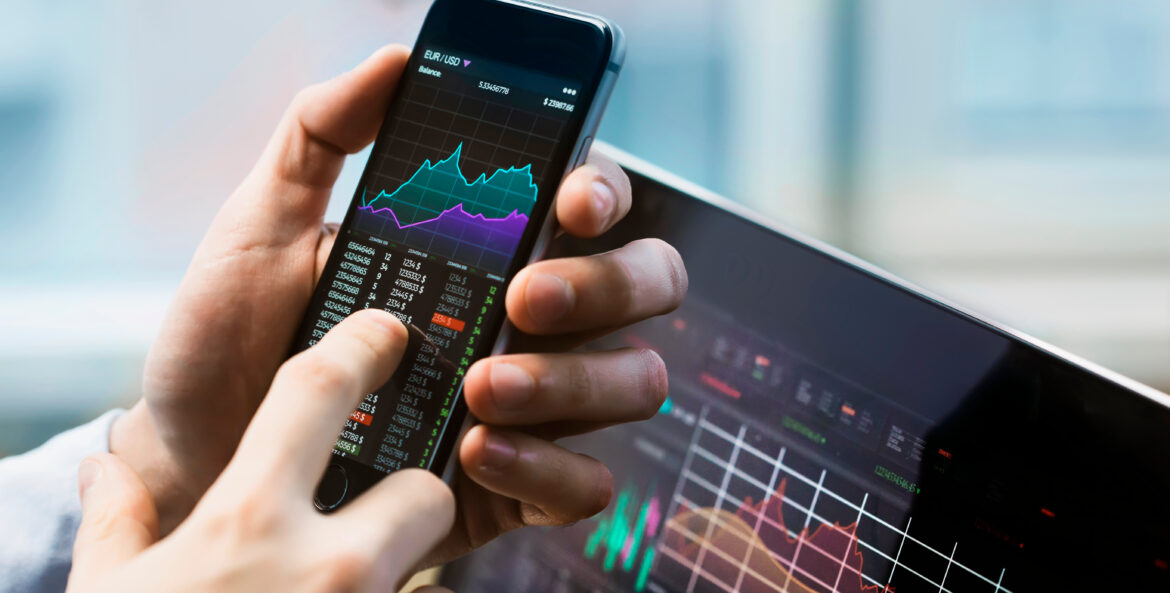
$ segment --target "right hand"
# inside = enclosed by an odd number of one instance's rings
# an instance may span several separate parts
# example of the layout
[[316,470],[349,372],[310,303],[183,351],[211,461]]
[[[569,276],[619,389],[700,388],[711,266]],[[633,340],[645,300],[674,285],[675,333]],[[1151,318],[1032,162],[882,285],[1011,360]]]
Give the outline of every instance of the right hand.
[[[221,209],[196,252],[145,363],[142,399],[111,426],[110,450],[131,466],[148,487],[158,510],[160,532],[165,535],[181,523],[226,466],[293,343],[338,232],[337,225],[322,224],[325,209],[346,155],[358,152],[375,139],[409,55],[405,47],[384,48],[350,72],[301,92],[290,106],[256,166]],[[678,253],[659,240],[641,240],[603,255],[542,261],[518,273],[505,296],[509,318],[522,332],[513,343],[520,355],[480,361],[467,372],[466,398],[470,409],[483,422],[463,440],[459,451],[462,472],[455,482],[460,511],[449,541],[426,564],[441,563],[523,525],[558,525],[581,520],[604,508],[610,498],[612,476],[602,463],[552,443],[562,436],[651,416],[665,398],[666,374],[660,357],[633,347],[606,353],[565,352],[590,339],[676,308],[687,291],[686,272]],[[591,238],[603,234],[631,209],[631,186],[618,164],[596,153],[563,181],[554,203],[558,226],[572,237]],[[525,406],[506,408],[507,389],[493,387],[500,361],[529,373],[535,388]],[[496,442],[510,443],[517,462],[491,468],[484,464]]]
[[400,361],[408,338],[404,327],[392,314],[368,309],[348,317],[325,336],[318,345],[295,356],[281,367],[230,463],[175,533],[158,542],[158,517],[152,498],[141,478],[125,462],[107,453],[86,459],[79,472],[83,517],[77,536],[67,593],[193,591],[273,591],[288,592],[385,591],[401,584],[408,572],[451,528],[454,517],[454,495],[437,477],[417,468],[393,473],[339,511],[325,516],[315,510],[312,497],[342,423],[366,393],[385,383]]

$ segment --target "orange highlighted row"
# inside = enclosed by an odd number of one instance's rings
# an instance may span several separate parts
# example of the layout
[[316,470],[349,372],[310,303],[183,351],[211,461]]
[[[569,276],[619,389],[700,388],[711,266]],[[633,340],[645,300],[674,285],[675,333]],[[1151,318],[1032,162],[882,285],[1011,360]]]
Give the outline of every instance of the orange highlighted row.
[[465,326],[465,322],[443,314],[435,313],[432,318],[432,322],[436,324],[453,330],[459,332],[463,330]]
[[350,414],[349,419],[369,427],[372,420],[372,415],[358,410],[355,410]]

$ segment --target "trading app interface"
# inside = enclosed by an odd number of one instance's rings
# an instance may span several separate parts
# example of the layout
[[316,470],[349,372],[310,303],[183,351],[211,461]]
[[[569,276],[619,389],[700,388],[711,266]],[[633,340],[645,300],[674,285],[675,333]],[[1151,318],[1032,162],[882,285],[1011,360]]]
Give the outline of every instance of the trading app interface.
[[[1012,593],[1073,589],[1166,591],[1169,554],[1166,529],[1167,410],[1141,407],[1141,398],[1114,386],[1100,390],[1030,358],[1029,351],[924,302],[701,202],[674,195],[635,176],[636,209],[616,234],[615,243],[650,234],[675,243],[687,261],[692,290],[682,309],[611,336],[591,347],[650,347],[662,354],[670,372],[670,394],[655,418],[568,443],[610,465],[615,477],[615,499],[599,516],[566,528],[522,530],[451,566],[443,583],[465,593],[703,592],[802,593],[963,592]],[[558,246],[562,256],[610,246],[572,242]],[[1133,454],[1103,431],[1132,438]],[[1102,417],[1119,417],[1127,426],[1114,432]],[[1147,465],[1143,453],[1161,461]]]
[[411,329],[410,343],[400,367],[387,385],[368,395],[347,420],[333,453],[387,472],[406,467],[430,467],[439,439],[449,424],[464,373],[472,362],[489,351],[504,299],[506,275],[523,241],[530,241],[542,203],[550,201],[562,171],[552,169],[558,144],[566,141],[578,91],[576,84],[446,48],[430,47],[415,51],[388,115],[324,274],[297,345],[309,348],[349,313],[374,306],[391,312]]

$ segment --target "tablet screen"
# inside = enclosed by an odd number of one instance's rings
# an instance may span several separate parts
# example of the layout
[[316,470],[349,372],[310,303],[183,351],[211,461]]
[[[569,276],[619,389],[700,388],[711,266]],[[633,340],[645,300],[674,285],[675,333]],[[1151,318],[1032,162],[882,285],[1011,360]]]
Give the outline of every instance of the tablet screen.
[[637,201],[631,216],[600,242],[564,240],[554,255],[573,255],[609,249],[644,236],[659,236],[677,247],[687,263],[692,289],[682,309],[606,337],[589,348],[652,347],[662,354],[670,373],[670,395],[655,419],[564,442],[609,464],[615,476],[615,499],[599,516],[565,528],[520,530],[449,566],[443,583],[462,593],[589,591],[854,593],[858,592],[1170,591],[1170,411],[1152,400],[818,250],[631,171]]

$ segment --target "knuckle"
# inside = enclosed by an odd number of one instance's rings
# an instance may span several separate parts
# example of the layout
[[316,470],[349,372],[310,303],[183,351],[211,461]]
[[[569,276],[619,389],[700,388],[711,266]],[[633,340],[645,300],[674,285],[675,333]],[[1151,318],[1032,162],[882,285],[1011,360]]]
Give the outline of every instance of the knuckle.
[[517,501],[517,507],[516,514],[518,518],[518,525],[509,528],[509,530],[520,527],[529,526],[557,527],[571,524],[579,519],[574,516],[552,514],[532,503],[520,501]]
[[587,406],[595,398],[596,383],[589,365],[580,357],[571,357],[566,361],[565,374],[566,387],[563,391],[565,402],[571,410]]
[[222,500],[212,506],[202,518],[200,522],[204,529],[208,530],[214,541],[222,541],[226,538],[241,541],[260,541],[277,532],[282,518],[272,501],[256,493],[250,493],[234,499],[227,505]]
[[322,559],[321,565],[316,572],[323,581],[323,591],[352,591],[362,578],[368,577],[377,567],[376,557],[369,550],[357,548],[352,547],[340,547],[335,551],[325,555]]
[[636,311],[638,307],[637,298],[638,291],[637,286],[641,283],[638,263],[630,260],[636,256],[628,245],[614,253],[614,257],[616,272],[609,280],[608,284],[609,288],[607,295],[619,310],[625,312]]

